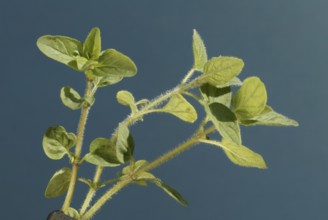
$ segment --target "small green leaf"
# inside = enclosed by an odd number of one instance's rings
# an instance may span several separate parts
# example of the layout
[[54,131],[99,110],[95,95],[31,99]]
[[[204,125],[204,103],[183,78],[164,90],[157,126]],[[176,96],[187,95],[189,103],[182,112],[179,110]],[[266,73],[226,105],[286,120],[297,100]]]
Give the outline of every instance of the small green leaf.
[[210,120],[219,132],[221,136],[239,144],[241,144],[241,136],[239,124],[231,110],[224,105],[220,103],[213,103],[209,105],[205,104],[204,107],[206,113]]
[[48,128],[43,137],[43,141],[42,143],[45,154],[51,159],[56,160],[60,159],[66,154],[70,151],[67,151],[76,144],[76,138],[75,134],[71,133],[67,133],[64,127],[60,126],[53,126]]
[[148,164],[149,162],[146,160],[139,160],[135,162],[134,165],[134,171],[136,172],[137,171]]
[[82,43],[78,40],[69,37],[63,36],[56,36],[47,35],[40,37],[37,41],[37,45],[41,52],[43,53],[50,58],[64,64],[76,69],[77,64],[76,63],[76,57],[82,54]]
[[274,111],[271,107],[267,106],[265,108],[260,115],[259,115],[247,120],[241,120],[241,122],[242,124],[247,126],[250,125],[260,125],[279,126],[297,126],[299,125],[298,122],[285,116]]
[[71,170],[68,168],[64,167],[55,173],[50,180],[45,191],[45,197],[50,198],[58,197],[67,191],[70,182],[71,176]]
[[123,168],[121,174],[125,175],[128,174],[135,173],[150,162],[146,161],[147,160],[139,160],[132,164],[129,164],[129,165]]
[[[124,163],[126,158],[125,156],[128,152],[129,154],[129,148],[131,147],[129,142],[129,138],[130,136],[133,137],[130,134],[129,128],[124,124],[122,123],[120,123],[118,127],[116,145],[116,156],[118,160],[122,163]],[[130,156],[132,156],[131,154]]]
[[96,27],[92,29],[85,40],[83,47],[84,56],[88,58],[89,59],[97,59],[101,51],[101,42],[100,29],[97,27]]
[[134,149],[134,143],[132,135],[129,133],[125,143],[124,139],[125,137],[124,129],[120,126],[118,136],[116,143],[114,143],[111,139],[101,138],[97,138],[92,141],[90,145],[90,152],[85,155],[84,159],[88,162],[95,165],[102,166],[106,166],[112,167],[117,166],[128,161],[132,158]]
[[159,111],[163,111],[172,114],[181,119],[184,121],[192,123],[196,121],[197,119],[197,113],[193,106],[182,96],[183,95],[178,94],[174,96],[168,101],[168,103]]
[[96,77],[96,83],[98,87],[104,87],[106,86],[115,84],[119,82],[123,79],[123,77],[109,76],[107,77]]
[[262,156],[246,147],[242,145],[237,145],[237,144],[223,138],[222,142],[221,142],[225,149],[224,150],[229,159],[234,163],[241,166],[250,167],[254,167],[264,169],[268,168]]
[[72,88],[68,86],[65,86],[64,88],[63,86],[60,92],[60,97],[64,105],[69,108],[73,110],[76,110],[80,108],[83,104],[83,100],[77,91],[76,91]]
[[179,192],[171,187],[165,183],[159,180],[160,181],[156,181],[155,184],[162,189],[170,196],[182,205],[184,206],[188,206],[188,204],[187,202]]
[[90,63],[90,62],[87,61],[89,60],[84,57],[80,56],[76,56],[75,61],[75,62],[70,63],[70,66],[74,68],[75,70],[76,68],[80,71],[85,71],[86,67],[89,67]]
[[100,55],[98,60],[98,64],[94,66],[94,68],[92,71],[93,75],[102,77],[106,77],[110,76],[115,77],[131,77],[135,75],[137,71],[137,67],[131,59],[125,55],[113,49],[110,49],[103,51]]
[[115,145],[112,140],[104,138],[96,138],[91,142],[90,147],[90,153],[89,153],[85,156],[85,160],[90,163],[98,166],[102,166],[107,167],[107,166],[111,167],[118,166],[121,164],[117,157]]
[[193,40],[192,44],[194,59],[194,64],[193,68],[199,71],[202,71],[204,66],[207,61],[207,55],[206,48],[203,42],[203,41],[197,31],[194,28],[193,35]]
[[207,82],[215,86],[220,86],[224,85],[230,81],[239,74],[242,70],[244,66],[244,62],[241,59],[233,57],[219,56],[221,57],[215,57],[210,60],[205,64],[203,74],[204,72],[204,77],[206,77]]
[[188,204],[186,201],[179,192],[171,187],[167,184],[163,182],[152,174],[144,171],[145,172],[142,172],[138,173],[137,180],[140,181],[140,180],[143,181],[152,182],[163,190],[170,196],[182,205],[187,206]]
[[240,89],[236,92],[232,99],[232,109],[235,113],[239,119],[247,119],[252,118],[260,114],[264,109],[266,105],[267,101],[267,94],[265,86],[263,82],[257,77],[248,77],[244,82]]
[[249,167],[254,167],[263,169],[267,168],[266,164],[262,156],[254,152],[248,148],[242,145],[239,145],[231,141],[224,138],[223,137],[222,142],[213,141],[209,140],[203,140],[202,142],[214,145],[219,147],[223,149],[229,159],[234,163],[240,166]]
[[144,172],[139,172],[137,178],[137,180],[143,180],[153,182],[155,182],[159,180],[152,174],[148,172],[142,171]]
[[137,108],[134,97],[133,96],[129,91],[122,90],[120,91],[116,94],[116,97],[119,103],[123,105],[127,105],[131,107],[130,108],[133,113],[137,112]]

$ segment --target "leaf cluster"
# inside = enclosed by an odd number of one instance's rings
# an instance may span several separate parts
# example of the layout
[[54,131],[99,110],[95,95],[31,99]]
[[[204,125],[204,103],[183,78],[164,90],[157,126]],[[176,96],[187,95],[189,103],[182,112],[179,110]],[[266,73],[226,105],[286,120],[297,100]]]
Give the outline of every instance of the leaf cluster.
[[[153,175],[150,170],[179,154],[194,144],[203,143],[221,148],[231,162],[240,166],[262,168],[266,168],[267,166],[262,156],[244,145],[242,138],[240,126],[264,125],[275,126],[298,126],[296,121],[276,112],[267,104],[268,100],[265,84],[256,76],[249,77],[242,81],[239,76],[244,67],[244,62],[240,58],[228,56],[219,56],[208,59],[205,45],[198,32],[194,29],[192,46],[194,58],[193,67],[176,87],[152,100],[144,99],[137,100],[131,92],[124,90],[117,92],[116,97],[119,104],[130,107],[131,114],[119,124],[111,137],[98,137],[89,144],[89,152],[82,156],[76,152],[71,151],[77,144],[77,139],[82,138],[77,134],[67,132],[63,126],[53,126],[48,128],[43,137],[43,148],[46,155],[51,159],[58,160],[67,155],[72,163],[80,165],[85,162],[95,165],[99,168],[110,167],[115,167],[125,164],[117,178],[101,183],[80,177],[81,181],[88,184],[92,190],[117,182],[125,181],[145,186],[149,183],[153,183],[183,205],[187,205],[185,199],[174,189]],[[125,55],[113,49],[102,50],[100,32],[99,28],[93,28],[83,42],[66,36],[55,36],[47,35],[39,38],[36,45],[48,57],[84,74],[88,83],[86,93],[82,96],[70,86],[64,86],[60,92],[60,97],[64,105],[73,110],[82,109],[82,111],[90,108],[95,102],[94,96],[98,88],[117,83],[126,77],[131,77],[136,74],[137,68],[133,61]],[[135,160],[134,156],[135,146],[134,140],[129,128],[135,122],[143,119],[145,115],[152,113],[168,113],[188,123],[195,123],[199,117],[195,107],[188,101],[189,97],[195,99],[203,108],[206,116],[200,124],[198,129],[190,140],[151,163],[144,160]],[[59,196],[67,191],[73,174],[71,169],[64,167],[55,173],[50,180],[46,189],[45,196],[50,198]],[[76,219],[84,218],[83,214],[70,207],[63,211]],[[212,139],[208,135],[214,132],[219,135]],[[232,87],[239,87],[234,93]]]

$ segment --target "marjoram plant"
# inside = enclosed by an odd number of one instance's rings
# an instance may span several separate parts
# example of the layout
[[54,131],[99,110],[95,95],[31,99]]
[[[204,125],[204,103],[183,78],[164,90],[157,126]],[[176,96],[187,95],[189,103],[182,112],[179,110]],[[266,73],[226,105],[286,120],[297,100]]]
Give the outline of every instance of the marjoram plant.
[[[81,113],[76,134],[69,132],[63,127],[58,125],[49,127],[44,134],[42,144],[44,152],[50,159],[57,160],[67,156],[71,165],[70,168],[64,167],[53,174],[45,190],[45,197],[54,198],[66,193],[66,197],[60,210],[52,212],[48,217],[49,220],[63,220],[67,219],[90,220],[105,204],[109,200],[123,188],[130,184],[145,186],[150,183],[157,186],[182,205],[188,205],[180,193],[151,173],[153,169],[182,153],[196,144],[202,143],[221,148],[231,162],[240,166],[264,169],[267,167],[263,157],[242,144],[240,125],[249,126],[258,125],[281,126],[298,126],[297,122],[276,112],[267,103],[267,93],[264,83],[256,76],[249,77],[242,81],[238,77],[244,66],[243,59],[227,56],[219,56],[208,59],[205,46],[199,34],[194,29],[192,41],[192,47],[194,58],[194,62],[192,67],[177,86],[153,99],[146,99],[136,100],[130,92],[125,90],[119,91],[116,96],[118,103],[129,107],[131,112],[125,119],[120,122],[111,137],[100,137],[93,140],[89,146],[89,152],[82,156],[81,152],[88,113],[95,102],[95,94],[98,89],[118,83],[124,78],[134,76],[137,71],[136,65],[130,58],[114,49],[102,50],[100,28],[94,27],[83,42],[71,37],[46,35],[41,37],[37,40],[37,46],[47,57],[66,65],[79,72],[83,72],[86,80],[86,93],[82,96],[70,86],[64,86],[60,91],[60,97],[64,105],[73,110],[80,109]],[[188,123],[199,121],[199,126],[191,137],[168,152],[151,162],[141,159],[134,158],[135,145],[129,128],[138,121],[142,121],[146,115],[158,112],[168,113]],[[89,188],[84,201],[79,209],[71,208],[71,203],[77,181],[86,184]],[[94,177],[90,179],[79,176],[78,171],[83,163],[89,163],[96,166]],[[101,176],[105,169],[122,165],[122,171],[112,179],[106,180],[101,180]],[[195,99],[205,111],[206,115],[202,120],[197,120],[198,115],[196,109],[189,103],[188,98]],[[104,187],[109,188],[96,202],[92,201],[97,190]],[[211,133],[219,134],[216,138],[209,137]],[[235,92],[231,91],[233,86],[239,87]]]

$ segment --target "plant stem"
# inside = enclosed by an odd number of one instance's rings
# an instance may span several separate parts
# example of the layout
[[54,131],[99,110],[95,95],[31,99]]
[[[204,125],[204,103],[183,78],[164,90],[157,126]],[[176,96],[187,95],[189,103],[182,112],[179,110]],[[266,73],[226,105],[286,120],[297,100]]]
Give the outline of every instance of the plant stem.
[[[72,173],[69,186],[68,189],[62,208],[63,211],[67,210],[70,206],[72,199],[74,191],[77,178],[78,169],[79,165],[79,160],[83,143],[84,134],[86,122],[90,107],[86,105],[83,105],[82,107],[77,133],[77,140],[75,150],[75,159],[73,162],[72,169]],[[88,81],[87,82],[87,86],[85,94],[87,97],[90,93],[92,88],[92,82]]]
[[[125,120],[120,123],[122,123],[126,124],[128,126],[133,123],[139,118],[146,114],[151,113],[153,108],[159,105],[168,99],[177,94],[188,90],[196,87],[202,84],[203,77],[202,76],[197,78],[186,84],[182,84],[177,86],[161,95],[157,97],[151,101],[137,112],[128,116]],[[117,134],[117,133],[116,131],[113,135],[114,140]],[[195,70],[191,69],[193,70],[189,71],[187,75],[192,71],[192,72]]]
[[188,81],[195,71],[196,70],[192,68],[186,75],[181,82],[181,84],[184,84]]
[[[199,77],[195,79],[188,83],[186,83],[193,73],[195,69],[191,69],[184,78],[182,82],[187,84],[181,84],[161,95],[151,101],[136,113],[130,115],[124,120],[120,123],[126,124],[128,126],[133,123],[139,118],[146,114],[153,112],[153,108],[159,105],[166,100],[175,95],[182,92],[196,87],[202,84],[203,77]],[[93,216],[101,207],[108,200],[117,192],[125,186],[129,184],[133,180],[130,180],[127,182],[124,180],[120,181],[105,193],[89,210],[85,212],[85,211],[89,205],[94,194],[91,188],[88,194],[80,211],[83,220],[87,220]],[[186,150],[198,142],[199,138],[207,134],[206,132],[210,133],[216,129],[214,127],[202,132],[204,133],[198,138],[199,132],[186,142],[180,145],[171,151],[159,158],[153,162],[146,166],[145,170],[150,170],[156,167],[172,158]],[[117,137],[117,130],[112,136],[112,140],[115,140]]]
[[[180,154],[191,147],[197,143],[205,136],[216,130],[217,129],[213,126],[201,132],[196,132],[190,139],[183,143],[147,165],[139,170],[139,172],[145,171],[149,171],[155,168],[171,159]],[[133,181],[132,179],[125,179],[120,181],[105,193],[87,212],[82,216],[82,220],[88,220],[105,204],[107,200],[111,199],[111,197],[124,187]],[[197,130],[200,131],[200,129]]]
[[[81,207],[80,211],[80,215],[82,215],[84,214],[86,210],[89,206],[96,192],[96,188],[97,189],[94,185],[94,187],[90,187],[90,188],[87,194],[82,206]],[[98,183],[104,167],[98,166],[96,170],[95,175],[93,180],[93,184],[97,185]]]
[[128,180],[124,180],[120,181],[104,194],[89,210],[82,216],[81,220],[89,220],[104,204],[115,194],[127,185],[132,182],[132,179],[126,179]]

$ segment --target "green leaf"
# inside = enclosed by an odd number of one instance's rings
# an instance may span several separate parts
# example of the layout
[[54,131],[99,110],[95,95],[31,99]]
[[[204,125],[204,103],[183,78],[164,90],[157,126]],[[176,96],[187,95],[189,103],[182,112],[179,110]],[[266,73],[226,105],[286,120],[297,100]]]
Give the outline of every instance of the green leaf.
[[69,186],[70,181],[71,177],[71,170],[68,168],[64,167],[55,173],[50,180],[46,188],[45,193],[45,197],[50,198],[58,197],[59,196],[66,192]]
[[56,36],[47,35],[40,37],[37,41],[37,45],[41,52],[45,54],[48,57],[59,62],[69,66],[77,70],[76,57],[82,54],[82,43],[78,40],[69,37],[63,36]]
[[132,158],[134,149],[134,143],[132,135],[129,133],[125,143],[125,140],[124,142],[125,134],[123,129],[122,131],[122,127],[119,127],[118,138],[115,144],[111,139],[101,138],[97,138],[92,141],[90,145],[90,152],[85,155],[84,159],[88,162],[95,165],[102,166],[106,166],[112,167],[117,166],[128,161]]
[[225,152],[229,159],[234,163],[241,166],[250,167],[254,167],[264,169],[268,168],[262,156],[246,147],[242,145],[238,145],[228,140],[223,139],[221,143],[222,143]]
[[235,113],[239,119],[247,119],[252,118],[260,114],[264,109],[266,105],[267,101],[267,94],[265,86],[263,82],[257,77],[248,77],[244,82],[240,89],[236,92],[232,99],[232,109]]
[[194,63],[193,68],[199,71],[202,71],[204,66],[207,61],[207,55],[206,48],[203,42],[203,41],[197,31],[194,28],[193,35],[193,40],[192,44],[194,59]]
[[127,166],[122,169],[122,174],[128,174],[135,173],[144,166],[148,164],[149,162],[145,160],[140,160],[136,161],[132,166],[131,164]]
[[226,106],[226,107],[230,107],[231,99],[232,96],[231,89],[232,88],[228,87],[218,88],[210,84],[206,83],[201,86],[200,89],[202,95],[207,104],[215,103],[220,103]]
[[262,156],[254,152],[248,148],[242,145],[239,145],[231,141],[224,138],[223,137],[222,142],[218,142],[209,140],[202,141],[202,142],[214,145],[219,147],[223,149],[229,159],[234,163],[240,166],[249,167],[254,167],[263,169],[267,168],[266,164]]
[[187,206],[188,204],[186,201],[179,192],[171,187],[167,184],[163,182],[152,174],[148,172],[139,172],[137,178],[138,181],[143,180],[143,181],[152,182],[163,190],[170,196],[182,205]]
[[82,107],[83,104],[83,100],[77,91],[76,91],[72,88],[68,86],[65,86],[64,88],[63,86],[60,92],[60,97],[64,105],[69,108],[73,110],[76,110]]
[[233,86],[240,86],[244,83],[237,77],[235,77],[230,80],[230,81],[223,85],[218,85],[215,87],[220,88],[221,88]]
[[117,157],[115,144],[112,140],[104,138],[96,138],[91,142],[90,147],[90,153],[89,153],[85,156],[85,160],[90,163],[99,166],[110,167],[119,166],[121,163]]
[[210,60],[205,64],[203,74],[204,72],[204,77],[206,77],[207,82],[215,86],[220,86],[225,84],[232,80],[235,77],[241,72],[244,66],[244,62],[241,59],[233,57],[219,56],[221,57],[215,57]]
[[298,122],[285,116],[274,111],[271,107],[267,106],[265,108],[260,115],[259,115],[247,120],[241,120],[241,122],[242,124],[247,126],[250,125],[260,125],[279,126],[297,126],[299,125]]
[[168,102],[160,111],[166,112],[172,114],[181,119],[184,121],[192,123],[196,121],[197,119],[197,113],[193,106],[182,96],[183,95],[178,94],[174,96],[168,101]]
[[170,196],[182,205],[184,206],[188,206],[188,204],[187,202],[179,192],[171,187],[167,184],[161,181],[156,181],[155,184],[162,189]]
[[95,65],[93,71],[92,69],[92,74],[96,76],[105,77],[111,76],[114,77],[131,77],[135,75],[137,71],[137,67],[131,59],[125,55],[113,49],[109,49],[104,51],[100,54],[98,61],[98,64]]
[[60,159],[66,154],[68,154],[70,148],[74,146],[76,143],[76,138],[75,134],[71,133],[67,133],[64,127],[60,126],[53,126],[48,128],[43,137],[43,141],[42,143],[45,154],[51,159],[56,160]]
[[107,77],[96,77],[96,83],[98,87],[104,87],[106,86],[115,84],[119,82],[123,79],[123,77],[109,76]]
[[221,122],[229,122],[236,121],[237,119],[234,113],[228,108],[223,104],[219,103],[212,103],[208,106],[211,112],[216,119]]
[[238,144],[241,144],[241,137],[240,128],[235,116],[231,110],[224,105],[220,103],[213,103],[205,106],[205,110],[209,118],[213,124],[219,132],[221,136],[230,140]]
[[152,181],[158,181],[158,179],[152,174],[148,172],[144,171],[143,172],[139,172],[137,178],[137,180],[141,180]]
[[122,90],[120,91],[116,94],[116,97],[119,103],[123,105],[127,105],[131,107],[130,108],[133,113],[137,112],[137,108],[134,97],[133,96],[129,91]]
[[134,143],[132,135],[130,133],[128,128],[125,124],[121,123],[120,122],[118,129],[118,134],[116,142],[116,153],[118,160],[122,163],[124,163],[132,158],[133,154],[134,147]]
[[97,26],[90,31],[90,32],[84,42],[83,47],[84,56],[88,58],[89,59],[97,59],[101,51],[101,41],[100,30]]

